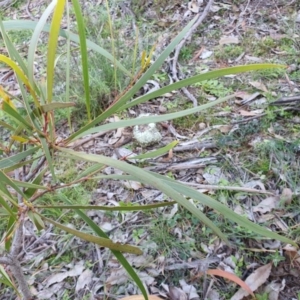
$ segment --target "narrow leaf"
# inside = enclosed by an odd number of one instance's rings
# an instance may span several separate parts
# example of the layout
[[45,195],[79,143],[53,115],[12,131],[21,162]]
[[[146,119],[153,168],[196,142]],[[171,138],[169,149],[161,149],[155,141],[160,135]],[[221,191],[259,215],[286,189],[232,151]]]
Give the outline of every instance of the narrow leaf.
[[99,245],[103,247],[106,247],[113,250],[140,255],[143,253],[138,247],[133,246],[125,244],[115,243],[110,240],[110,239],[106,238],[98,237],[70,228],[50,219],[42,215],[40,215],[42,219],[67,232],[82,239]]
[[41,144],[49,167],[52,177],[53,180],[56,181],[56,175],[54,170],[54,166],[52,162],[52,158],[50,152],[50,150],[48,146],[47,142],[45,138],[40,137]]
[[43,222],[41,218],[38,214],[31,211],[30,212],[29,210],[28,215],[31,220],[35,225],[38,231],[39,231],[45,228],[44,222]]
[[83,77],[84,84],[85,98],[88,120],[91,121],[91,110],[90,95],[89,91],[90,87],[89,84],[88,63],[87,49],[85,31],[85,26],[83,18],[78,0],[72,0],[73,6],[75,12],[78,29],[80,41],[80,49],[82,65]]
[[147,153],[130,157],[130,159],[145,159],[157,157],[163,155],[167,153],[176,146],[179,142],[178,141],[174,141],[164,147],[161,148]]
[[85,205],[35,205],[35,208],[49,208],[68,209],[90,209],[108,211],[141,211],[153,209],[160,207],[163,207],[173,205],[177,203],[174,201],[170,201],[172,202],[167,202],[159,203],[144,205],[139,205],[119,206],[111,207],[107,206]]
[[91,161],[108,165],[114,167],[132,175],[139,181],[146,182],[154,187],[155,187],[163,192],[188,210],[193,214],[200,220],[208,226],[221,238],[229,244],[228,240],[218,227],[213,224],[204,214],[191,203],[183,197],[172,188],[157,179],[156,175],[154,176],[143,170],[139,168],[126,163],[122,161],[120,161],[100,155],[88,154],[81,152],[77,152],[69,149],[58,147],[56,148],[62,152],[63,152],[73,156],[74,158],[83,159],[87,161]]
[[255,296],[253,292],[247,284],[234,274],[233,274],[229,272],[217,269],[211,269],[206,271],[207,274],[212,275],[219,276],[225,278],[234,282],[240,286],[251,295],[253,296],[251,297],[255,297]]
[[16,155],[13,155],[7,158],[4,158],[0,160],[0,169],[4,169],[13,166],[19,162],[27,157],[27,156],[31,155],[37,151],[38,147],[34,147],[25,151],[17,153]]
[[61,20],[63,16],[64,8],[65,4],[65,0],[61,0],[56,2],[56,8],[55,8],[52,20],[51,25],[49,36],[48,48],[47,57],[47,102],[50,103],[52,102],[53,91],[54,73],[54,67],[55,57],[57,45],[58,37],[60,29]]
[[[120,263],[125,269],[131,277],[135,282],[141,291],[143,295],[145,300],[148,300],[148,295],[146,290],[141,280],[124,256],[121,252],[113,250],[111,250],[112,252]],[[76,210],[77,214],[84,220],[97,235],[103,238],[108,238],[108,237],[95,222],[90,219],[85,213],[80,210]],[[66,203],[70,204],[70,202],[62,193],[62,198]]]

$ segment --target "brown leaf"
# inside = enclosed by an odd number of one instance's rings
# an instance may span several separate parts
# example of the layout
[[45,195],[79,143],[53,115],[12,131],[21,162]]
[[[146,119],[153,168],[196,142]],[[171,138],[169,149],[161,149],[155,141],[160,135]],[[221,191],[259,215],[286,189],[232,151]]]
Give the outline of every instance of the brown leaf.
[[200,9],[198,4],[197,1],[198,0],[193,0],[189,2],[188,5],[188,9],[194,13],[199,13],[199,9]]
[[252,291],[245,281],[243,281],[238,277],[236,275],[229,272],[217,269],[212,269],[210,270],[206,270],[207,274],[219,276],[227,279],[232,281],[241,286],[241,290],[247,295],[251,294],[254,298],[254,295]]
[[240,115],[245,116],[256,116],[261,114],[262,112],[263,114],[263,110],[261,109],[256,110],[252,111],[248,111],[241,109],[240,108],[239,113]]
[[292,190],[288,188],[284,188],[281,195],[280,200],[283,204],[291,204],[293,194]]
[[[261,267],[256,270],[246,279],[245,283],[249,286],[252,291],[254,291],[264,283],[268,278],[270,274],[272,266],[272,263],[270,263],[266,265]],[[239,289],[231,299],[232,300],[240,300],[244,297],[249,295],[250,294],[243,289]]]
[[[119,299],[121,300],[144,300],[144,296],[142,295],[132,295],[134,296],[130,296]],[[163,299],[153,295],[149,295],[148,298],[150,300],[163,300]]]
[[169,292],[168,294],[170,298],[170,300],[186,300],[188,299],[186,294],[180,289],[176,287],[171,287],[169,288]]
[[268,91],[266,87],[263,83],[256,81],[251,81],[253,82],[249,82],[252,86],[259,90],[266,92],[268,92]]
[[259,204],[253,207],[253,212],[259,212],[263,214],[267,212],[269,212],[273,209],[278,207],[279,205],[279,200],[280,200],[279,196],[273,196],[269,197],[260,202]]
[[220,45],[229,44],[238,44],[239,42],[239,41],[238,37],[232,36],[225,36],[221,37],[221,38],[219,42]]

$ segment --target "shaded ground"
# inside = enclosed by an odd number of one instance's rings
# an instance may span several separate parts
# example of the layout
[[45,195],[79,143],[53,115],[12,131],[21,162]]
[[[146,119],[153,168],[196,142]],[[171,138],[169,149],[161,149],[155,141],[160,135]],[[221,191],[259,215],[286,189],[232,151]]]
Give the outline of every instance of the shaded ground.
[[[147,149],[156,149],[176,139],[180,142],[167,157],[161,157],[141,163],[144,167],[176,178],[217,199],[251,220],[291,238],[299,245],[299,130],[300,36],[299,3],[295,1],[231,1],[215,2],[207,18],[180,51],[178,77],[184,77],[209,70],[235,65],[264,62],[287,64],[288,69],[275,69],[202,82],[189,88],[200,104],[237,92],[237,96],[224,104],[200,114],[158,125],[163,137],[161,143]],[[263,240],[226,219],[212,210],[194,201],[195,206],[202,209],[229,237],[232,245],[228,246],[215,237],[211,231],[191,215],[179,207],[143,213],[113,213],[89,212],[89,216],[115,241],[138,244],[144,251],[143,257],[126,256],[142,278],[151,294],[157,294],[170,299],[231,299],[238,289],[235,284],[220,277],[201,276],[202,270],[219,268],[234,273],[243,280],[260,268],[273,264],[259,276],[263,279],[257,292],[261,295],[274,291],[273,299],[299,299],[300,258],[296,250],[277,241]],[[28,232],[24,247],[23,264],[38,299],[116,299],[123,295],[138,294],[137,290],[110,252],[53,231],[51,227],[45,232],[37,233],[28,221]],[[135,46],[135,29],[139,28],[140,40],[137,51],[149,50],[156,41],[156,56],[194,15],[185,3],[173,1],[137,1],[111,3],[119,58],[132,64],[132,52],[127,52]],[[100,205],[129,205],[133,203],[145,204],[164,200],[164,195],[150,187],[131,182],[99,181],[77,189],[61,192],[75,201]],[[127,160],[127,155],[145,152],[132,138],[132,128],[117,132],[111,132],[81,145],[82,150]],[[92,92],[95,100],[94,114],[111,102],[115,95],[108,64],[91,54]],[[192,107],[192,102],[178,91],[137,107],[117,118],[134,117],[142,113],[164,113]],[[89,37],[102,43],[108,50],[110,46],[104,3],[84,2],[84,7]],[[16,13],[25,18],[37,18],[41,3],[32,1],[7,10],[11,17]],[[157,85],[168,85],[172,77],[169,61],[140,93],[145,93]],[[73,70],[75,84],[72,96],[79,108],[73,112],[73,120],[80,123],[83,118],[80,100],[82,93],[78,82],[75,56]],[[70,214],[49,210],[49,216],[56,218],[64,218],[65,222],[84,231],[85,227]],[[69,173],[60,177],[62,182],[70,180],[85,166],[64,165],[64,161],[59,160],[58,165],[63,166]],[[4,85],[17,94],[13,76],[5,78],[1,76]],[[29,39],[30,35],[13,34],[16,43],[21,44]],[[57,84],[63,80],[64,63],[58,62]],[[60,135],[68,135],[64,125],[65,116],[61,115]],[[119,89],[125,88],[129,81],[120,75]],[[60,200],[47,194],[43,200],[46,204]],[[5,291],[2,299],[9,299],[10,291]],[[107,167],[103,173],[119,172]],[[58,85],[57,97],[64,97]],[[257,189],[257,193],[249,194],[249,189]],[[204,3],[199,6],[201,14],[204,8]],[[4,77],[8,70],[1,70]],[[293,100],[283,97],[296,96]],[[43,60],[42,49],[39,60]]]

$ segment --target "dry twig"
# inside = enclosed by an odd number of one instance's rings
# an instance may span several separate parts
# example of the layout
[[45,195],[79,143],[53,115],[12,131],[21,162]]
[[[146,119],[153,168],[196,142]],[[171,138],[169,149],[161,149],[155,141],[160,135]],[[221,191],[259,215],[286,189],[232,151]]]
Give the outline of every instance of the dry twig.
[[[209,11],[212,4],[213,4],[213,0],[209,0],[202,14],[198,16],[198,18],[194,24],[187,33],[183,40],[179,43],[175,49],[175,51],[174,55],[172,59],[172,73],[173,79],[175,82],[179,81],[177,74],[177,66],[179,54],[182,48],[188,39],[203,21],[208,14]],[[185,95],[193,102],[194,107],[198,106],[197,100],[188,90],[187,88],[183,87],[182,90]]]

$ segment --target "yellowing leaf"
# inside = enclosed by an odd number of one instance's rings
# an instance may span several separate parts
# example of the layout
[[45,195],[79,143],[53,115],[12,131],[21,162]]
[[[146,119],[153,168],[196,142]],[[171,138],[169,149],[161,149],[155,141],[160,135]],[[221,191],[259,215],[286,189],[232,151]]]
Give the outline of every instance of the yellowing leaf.
[[[15,110],[16,110],[16,108],[12,101],[5,91],[4,90],[2,86],[0,86],[0,97],[2,97],[5,102],[12,108]],[[2,104],[1,107],[2,109]]]
[[26,143],[30,140],[24,138],[20,136],[18,136],[12,135],[11,138],[15,141],[22,143]]

